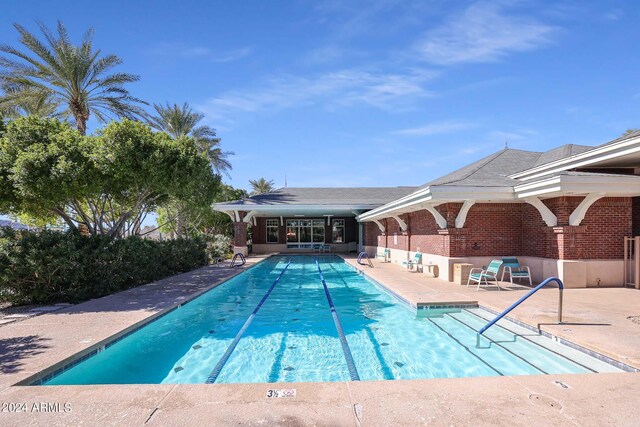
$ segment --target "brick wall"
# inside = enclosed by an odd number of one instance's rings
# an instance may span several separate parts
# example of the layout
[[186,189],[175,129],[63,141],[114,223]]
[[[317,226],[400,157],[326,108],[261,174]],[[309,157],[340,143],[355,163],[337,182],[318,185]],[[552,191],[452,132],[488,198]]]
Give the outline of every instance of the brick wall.
[[[636,202],[635,211],[631,198],[602,198],[591,206],[579,227],[568,226],[569,216],[583,199],[582,197],[559,197],[543,201],[558,216],[558,227],[548,227],[534,207],[525,203],[480,203],[473,205],[468,214],[463,231],[453,228],[462,203],[443,204],[435,208],[447,219],[449,228],[440,230],[431,214],[426,209],[401,216],[410,226],[409,236],[403,235],[394,219],[386,220],[388,247],[421,252],[450,257],[479,256],[531,256],[560,259],[620,259],[623,255],[623,237],[632,234],[634,223],[640,228],[640,201]],[[380,247],[384,246],[384,236],[380,236],[376,224],[368,223],[366,231],[366,243],[371,246],[377,240]],[[398,233],[398,245],[393,244],[393,234]]]

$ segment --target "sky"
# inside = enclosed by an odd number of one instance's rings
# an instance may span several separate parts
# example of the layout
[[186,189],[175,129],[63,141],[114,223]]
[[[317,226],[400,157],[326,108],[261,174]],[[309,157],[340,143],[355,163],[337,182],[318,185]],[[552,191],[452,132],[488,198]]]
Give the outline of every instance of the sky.
[[[640,25],[640,1],[404,1],[400,0],[200,1],[122,1],[94,2],[5,0],[0,15],[0,42],[17,46],[16,22],[37,33],[36,19],[53,28],[60,19],[77,41],[89,27],[95,29],[94,46],[123,58],[119,71],[139,74],[140,81],[128,87],[133,95],[152,103],[188,103],[206,116],[202,123],[216,128],[225,150],[233,151],[232,170],[225,182],[247,190],[249,179],[273,179],[277,187],[287,186],[386,186],[419,185],[503,148],[543,151],[564,144],[598,145],[620,136],[627,128],[640,128]],[[90,130],[99,125],[92,120]]]

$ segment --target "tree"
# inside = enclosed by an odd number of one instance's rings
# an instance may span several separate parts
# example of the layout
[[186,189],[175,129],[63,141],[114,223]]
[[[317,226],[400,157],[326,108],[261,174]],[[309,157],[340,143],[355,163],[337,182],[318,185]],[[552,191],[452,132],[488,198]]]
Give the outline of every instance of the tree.
[[621,135],[623,136],[627,136],[639,131],[640,131],[640,129],[637,129],[629,128]]
[[215,130],[205,125],[198,126],[198,123],[204,118],[203,114],[195,112],[186,102],[181,107],[176,104],[170,105],[168,102],[165,106],[158,104],[153,104],[158,116],[151,116],[148,120],[151,126],[156,129],[167,133],[175,139],[183,137],[190,137],[194,139],[201,152],[207,155],[210,161],[212,166],[217,173],[225,173],[228,177],[228,171],[232,169],[231,164],[228,159],[234,152],[222,151],[220,144],[220,139],[217,135]]
[[257,195],[262,194],[269,193],[274,191],[274,181],[272,180],[267,181],[265,178],[261,178],[257,180],[249,180],[250,185],[252,190],[250,195]]
[[138,75],[110,71],[123,61],[113,54],[102,55],[100,50],[94,50],[92,40],[94,31],[90,28],[83,36],[82,43],[78,46],[73,44],[64,25],[59,21],[57,25],[57,35],[40,22],[39,27],[44,37],[44,41],[39,39],[20,25],[13,24],[20,35],[20,43],[29,51],[26,53],[6,44],[0,45],[0,49],[5,55],[0,57],[0,85],[5,93],[0,98],[0,110],[10,110],[37,103],[37,99],[47,99],[56,107],[56,111],[73,118],[80,134],[86,135],[87,123],[92,113],[101,122],[105,123],[110,115],[129,118],[144,117],[146,113],[139,105],[145,102],[130,95],[124,85],[140,80]]
[[[33,93],[28,93],[25,89],[25,93],[21,95],[22,103],[12,102],[11,107],[7,107],[1,112],[9,118],[16,118],[21,116],[32,115],[43,117],[66,118],[65,112],[59,110],[60,104],[55,100],[50,92],[42,91],[33,91]],[[9,87],[4,92],[11,95],[16,90]]]
[[207,158],[199,153],[194,141],[187,138],[176,140],[161,132],[155,133],[145,124],[125,119],[121,122],[113,122],[92,137],[85,137],[65,123],[54,119],[27,116],[9,123],[0,141],[0,212],[15,215],[26,213],[37,218],[46,218],[52,215],[59,217],[72,229],[85,226],[90,233],[119,237],[137,234],[146,215],[169,200],[185,201],[195,206],[210,206],[220,181],[212,171]]
[[[209,238],[218,235],[233,236],[232,222],[227,214],[213,210],[210,206],[191,206],[182,204],[170,203],[158,210],[158,215],[157,222],[161,231],[167,233],[172,233],[177,237],[181,237],[185,238],[197,236],[203,236]],[[212,203],[218,202],[242,199],[248,196],[247,191],[240,189],[236,189],[229,185],[221,184],[217,190]]]

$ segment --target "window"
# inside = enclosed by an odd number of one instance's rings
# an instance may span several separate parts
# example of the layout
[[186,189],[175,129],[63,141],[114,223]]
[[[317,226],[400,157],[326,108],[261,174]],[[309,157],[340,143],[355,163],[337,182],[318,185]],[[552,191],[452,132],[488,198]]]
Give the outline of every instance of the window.
[[344,219],[333,219],[332,239],[333,243],[345,243],[344,235],[345,237],[345,224]]
[[324,243],[325,239],[325,235],[324,220],[287,220],[286,227],[287,243],[304,243],[308,244],[315,243]]
[[278,243],[279,239],[279,220],[275,219],[266,219],[266,243]]

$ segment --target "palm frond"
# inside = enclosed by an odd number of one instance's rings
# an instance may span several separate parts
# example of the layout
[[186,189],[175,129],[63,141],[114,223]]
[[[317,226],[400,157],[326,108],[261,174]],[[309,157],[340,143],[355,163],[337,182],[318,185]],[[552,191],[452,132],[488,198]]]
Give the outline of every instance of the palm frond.
[[0,100],[0,104],[13,102],[18,99],[31,100],[35,99],[33,93],[47,93],[47,106],[58,105],[55,114],[64,114],[74,117],[79,130],[86,131],[86,123],[92,113],[101,121],[112,114],[119,117],[140,118],[146,117],[146,113],[141,106],[147,103],[131,95],[124,85],[140,80],[139,76],[122,72],[106,74],[123,61],[115,55],[102,55],[99,49],[93,49],[93,30],[89,29],[84,33],[80,45],[74,45],[67,28],[58,20],[55,32],[42,23],[37,22],[43,37],[42,41],[37,37],[19,24],[13,24],[20,36],[19,43],[26,48],[25,52],[8,45],[0,45],[0,85],[17,88],[9,100]]

